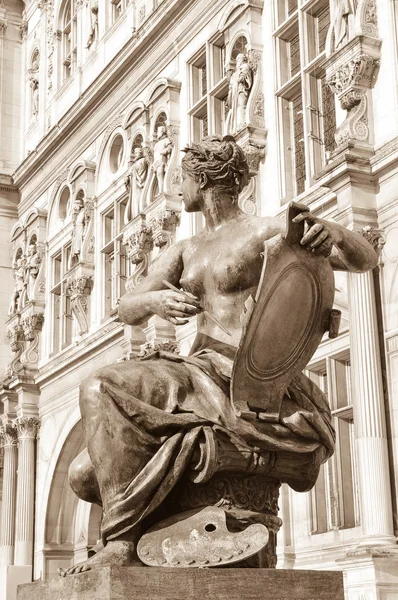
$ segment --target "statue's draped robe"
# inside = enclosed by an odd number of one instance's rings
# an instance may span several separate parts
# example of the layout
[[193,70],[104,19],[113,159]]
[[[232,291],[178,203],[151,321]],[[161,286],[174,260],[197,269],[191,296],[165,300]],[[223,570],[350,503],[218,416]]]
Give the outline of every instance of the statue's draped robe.
[[279,423],[244,420],[233,407],[229,393],[231,373],[236,349],[203,335],[198,335],[191,356],[185,357],[165,352],[158,352],[146,358],[117,363],[101,370],[84,382],[81,389],[80,402],[87,447],[100,491],[103,507],[102,536],[104,543],[128,531],[158,507],[190,464],[194,450],[198,447],[205,426],[211,426],[215,435],[228,436],[235,446],[260,454],[278,450],[285,450],[297,453],[309,453],[323,447],[325,457],[330,456],[334,448],[334,434],[329,407],[323,393],[307,376],[301,375],[292,381],[284,398]]

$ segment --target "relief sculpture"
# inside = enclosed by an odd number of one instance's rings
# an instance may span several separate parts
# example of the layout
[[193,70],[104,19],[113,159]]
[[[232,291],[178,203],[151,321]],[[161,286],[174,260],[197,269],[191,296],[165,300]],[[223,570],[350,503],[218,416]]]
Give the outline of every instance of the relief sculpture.
[[[244,214],[238,205],[239,194],[249,181],[249,166],[241,148],[231,135],[211,137],[186,148],[182,164],[182,194],[186,212],[203,212],[206,229],[165,249],[147,276],[119,302],[119,319],[131,326],[141,325],[154,314],[179,327],[197,315],[197,335],[188,357],[163,349],[104,367],[87,378],[80,387],[80,409],[87,448],[73,461],[69,471],[70,486],[81,499],[102,506],[101,539],[86,562],[59,571],[64,577],[106,564],[167,567],[206,566],[276,566],[276,534],[282,522],[277,515],[279,486],[283,481],[297,491],[308,491],[315,484],[321,464],[333,454],[335,441],[331,412],[325,395],[302,371],[326,330],[331,327],[334,286],[333,270],[364,272],[376,266],[378,257],[369,243],[358,234],[312,214],[304,204],[291,203],[285,220]],[[168,144],[162,131],[154,163],[165,165]]]

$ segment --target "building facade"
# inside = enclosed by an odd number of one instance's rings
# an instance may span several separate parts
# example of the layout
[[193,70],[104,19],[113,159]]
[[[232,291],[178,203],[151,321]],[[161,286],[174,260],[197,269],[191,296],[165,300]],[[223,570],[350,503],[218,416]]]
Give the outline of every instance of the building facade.
[[0,544],[0,600],[12,600],[17,584],[55,575],[57,567],[67,567],[84,559],[99,537],[100,509],[79,500],[68,487],[68,466],[84,446],[78,403],[78,385],[88,374],[105,365],[164,347],[187,355],[195,333],[195,320],[177,328],[155,316],[143,328],[123,325],[117,318],[118,299],[148,273],[157,257],[175,241],[193,235],[203,227],[201,216],[183,213],[179,195],[181,148],[207,135],[233,133],[247,154],[252,178],[239,199],[241,209],[250,214],[283,216],[290,199],[302,201],[318,216],[334,220],[364,235],[379,252],[379,267],[366,274],[336,273],[336,307],[343,314],[338,337],[325,337],[306,370],[330,398],[337,438],[336,453],[323,467],[314,490],[299,495],[283,485],[279,511],[284,523],[278,538],[279,568],[344,570],[348,600],[397,600],[398,588],[398,268],[398,6],[389,0],[68,0],[3,0],[0,4],[0,371],[0,414],[2,449]]

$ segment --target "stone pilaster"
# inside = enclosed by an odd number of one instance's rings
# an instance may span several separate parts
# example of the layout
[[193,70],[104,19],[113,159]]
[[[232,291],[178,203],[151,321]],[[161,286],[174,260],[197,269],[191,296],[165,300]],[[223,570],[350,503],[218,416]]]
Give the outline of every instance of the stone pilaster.
[[16,516],[15,547],[15,565],[33,565],[33,541],[34,519],[35,463],[35,443],[39,419],[32,417],[20,417],[15,420],[16,427],[18,434],[19,449],[18,456],[18,470],[17,493]]
[[[367,545],[394,544],[390,479],[381,364],[373,272],[361,273],[363,274],[348,273],[351,355],[355,435],[356,441],[360,496],[360,518],[364,536],[363,544]],[[369,239],[366,230],[363,234]]]
[[8,566],[13,564],[14,556],[15,528],[16,483],[17,473],[17,456],[18,452],[17,443],[17,433],[14,426],[8,424],[0,427],[0,435],[4,451],[3,474],[2,500],[1,515],[0,540],[0,566]]

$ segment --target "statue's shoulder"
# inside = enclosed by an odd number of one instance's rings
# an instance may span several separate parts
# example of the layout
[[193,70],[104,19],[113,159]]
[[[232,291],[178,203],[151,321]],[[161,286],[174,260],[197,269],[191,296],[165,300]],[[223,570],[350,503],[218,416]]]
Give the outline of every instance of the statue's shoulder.
[[285,219],[278,217],[263,216],[261,217],[252,217],[253,229],[257,235],[261,237],[265,241],[270,239],[277,235],[285,233]]

